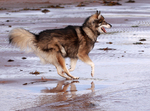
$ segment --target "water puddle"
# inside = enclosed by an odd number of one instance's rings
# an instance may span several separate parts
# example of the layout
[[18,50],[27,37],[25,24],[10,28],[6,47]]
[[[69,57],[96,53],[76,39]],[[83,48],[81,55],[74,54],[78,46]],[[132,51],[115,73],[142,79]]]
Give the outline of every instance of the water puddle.
[[74,80],[65,80],[49,79],[42,78],[40,79],[1,79],[0,81],[0,85],[4,85],[8,86],[6,85],[17,87],[22,87],[20,88],[30,91],[28,92],[39,93],[63,93],[70,92],[83,91],[87,91],[85,90],[90,91],[90,89],[93,93],[95,90],[102,89],[108,87],[107,85],[102,85],[98,83],[97,85],[97,80],[84,79]]
[[95,84],[92,80],[92,82],[90,81],[81,80],[77,81],[60,81],[54,82],[46,81],[42,81],[39,83],[32,82],[30,83],[26,83],[22,85],[26,85],[22,88],[28,90],[34,93],[62,93],[71,92],[91,90],[93,93],[95,90],[102,89],[108,87],[108,86],[97,84]]

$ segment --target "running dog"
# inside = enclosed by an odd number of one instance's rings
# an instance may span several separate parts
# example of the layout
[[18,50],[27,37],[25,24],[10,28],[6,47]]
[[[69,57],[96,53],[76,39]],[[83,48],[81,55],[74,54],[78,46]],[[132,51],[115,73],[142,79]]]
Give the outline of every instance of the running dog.
[[[9,42],[17,46],[22,50],[29,51],[33,52],[40,58],[41,62],[46,63],[53,64],[56,68],[59,75],[67,79],[79,79],[79,77],[75,77],[69,73],[71,72],[69,71],[73,71],[75,68],[77,60],[79,59],[84,62],[91,66],[92,72],[91,70],[91,75],[93,78],[94,74],[94,64],[88,55],[89,53],[93,48],[98,36],[99,36],[101,32],[106,33],[105,27],[106,28],[112,28],[111,24],[107,23],[104,18],[100,13],[99,11],[95,11],[97,12],[86,19],[82,26],[72,26],[70,25],[64,28],[59,29],[55,29],[45,30],[37,34],[32,33],[24,29],[20,28],[16,28],[11,31],[9,35]],[[66,56],[70,58],[70,64],[71,68],[68,70],[66,66],[65,60]]]

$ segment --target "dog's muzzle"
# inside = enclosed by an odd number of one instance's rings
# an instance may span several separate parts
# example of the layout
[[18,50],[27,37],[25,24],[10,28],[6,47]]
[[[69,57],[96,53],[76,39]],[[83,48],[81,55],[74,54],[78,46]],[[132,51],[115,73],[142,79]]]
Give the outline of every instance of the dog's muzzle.
[[104,29],[106,28],[111,28],[113,26],[110,24],[106,24],[108,25],[102,25],[98,28],[99,32],[107,33],[105,32],[108,32]]

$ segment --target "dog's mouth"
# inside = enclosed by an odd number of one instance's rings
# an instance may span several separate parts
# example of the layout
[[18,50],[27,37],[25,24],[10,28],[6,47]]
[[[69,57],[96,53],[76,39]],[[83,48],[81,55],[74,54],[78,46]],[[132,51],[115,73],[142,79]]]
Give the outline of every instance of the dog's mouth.
[[[107,31],[105,30],[105,28],[110,28],[113,27],[110,24],[107,24],[107,25],[103,25],[99,27],[99,32],[106,33]],[[104,28],[104,27],[106,27]]]
[[106,32],[106,31],[104,27],[101,27],[101,29],[105,34]]

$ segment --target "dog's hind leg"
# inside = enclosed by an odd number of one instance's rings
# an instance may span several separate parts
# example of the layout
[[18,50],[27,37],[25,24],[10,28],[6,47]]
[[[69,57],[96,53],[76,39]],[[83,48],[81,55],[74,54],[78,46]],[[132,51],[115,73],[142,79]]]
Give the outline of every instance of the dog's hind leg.
[[70,66],[71,66],[69,70],[69,72],[73,71],[75,69],[76,65],[78,59],[76,58],[71,58],[70,61]]
[[92,72],[91,70],[91,75],[93,78],[94,74],[94,64],[87,54],[82,55],[84,54],[79,54],[78,56],[80,60],[81,60],[87,64],[91,66]]
[[75,77],[70,74],[66,66],[65,61],[65,60],[59,52],[57,55],[58,62],[62,68],[65,73],[70,77],[74,79],[79,79],[79,77]]
[[66,79],[70,80],[71,78],[63,74],[62,69],[62,68],[59,64],[55,64],[56,70],[57,68],[57,73],[62,77],[66,78]]

